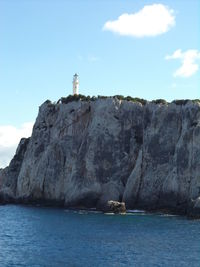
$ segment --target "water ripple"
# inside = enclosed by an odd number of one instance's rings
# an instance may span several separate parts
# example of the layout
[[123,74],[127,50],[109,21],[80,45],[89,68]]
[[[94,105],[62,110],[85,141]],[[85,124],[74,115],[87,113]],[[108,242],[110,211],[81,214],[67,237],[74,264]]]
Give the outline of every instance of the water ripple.
[[39,267],[92,266],[118,266],[145,266],[149,267],[154,266],[182,266],[199,267],[200,257],[200,221],[187,220],[180,216],[147,214],[143,211],[139,212],[130,212],[126,216],[118,215],[114,215],[106,216],[105,214],[94,211],[74,211],[49,208],[8,205],[0,207],[0,267]]

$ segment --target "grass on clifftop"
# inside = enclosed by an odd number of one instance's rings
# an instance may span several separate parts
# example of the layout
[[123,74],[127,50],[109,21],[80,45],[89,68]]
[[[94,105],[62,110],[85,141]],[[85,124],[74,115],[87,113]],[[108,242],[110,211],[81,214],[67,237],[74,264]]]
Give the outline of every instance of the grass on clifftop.
[[[123,100],[138,103],[142,103],[140,104],[145,105],[148,101],[144,99],[140,98],[134,98],[130,96],[117,95],[111,96],[104,96],[98,95],[97,97],[95,96],[87,96],[79,94],[80,95],[70,95],[66,97],[61,97],[63,98],[59,99],[57,103],[67,104],[73,101],[80,101],[78,100],[85,101],[96,101],[97,99],[101,99],[116,98],[119,100]],[[181,100],[175,100],[171,102],[177,105],[186,105],[188,101],[192,101],[194,103],[200,103],[200,99],[188,100],[190,99],[185,99]],[[165,105],[166,105],[170,103],[163,99],[159,99],[155,100],[149,101],[151,103]]]

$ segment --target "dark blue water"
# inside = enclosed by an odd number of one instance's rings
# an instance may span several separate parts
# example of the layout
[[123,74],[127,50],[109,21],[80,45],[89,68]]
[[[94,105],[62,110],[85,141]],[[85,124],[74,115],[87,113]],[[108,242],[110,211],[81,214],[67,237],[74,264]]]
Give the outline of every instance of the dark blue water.
[[142,214],[122,215],[106,215],[99,213],[86,213],[82,212],[68,211],[61,209],[7,205],[8,206],[0,206],[0,267],[9,266],[32,266],[37,267],[42,266],[50,266],[54,267],[59,266],[125,266],[182,266],[195,266],[200,267],[200,221],[196,221],[188,220],[182,217],[170,217],[158,215],[146,215]]

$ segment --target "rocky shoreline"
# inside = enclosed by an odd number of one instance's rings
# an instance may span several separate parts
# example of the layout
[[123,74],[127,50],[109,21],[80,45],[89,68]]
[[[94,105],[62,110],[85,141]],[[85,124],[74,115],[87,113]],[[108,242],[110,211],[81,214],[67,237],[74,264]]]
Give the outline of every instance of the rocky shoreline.
[[68,207],[65,206],[60,203],[52,202],[33,202],[20,202],[12,200],[13,201],[6,202],[4,201],[0,202],[0,206],[13,205],[19,205],[28,207],[49,208],[57,208],[72,211],[89,213],[92,212],[98,213],[118,215],[135,214],[149,214],[153,215],[174,216],[180,216],[188,218],[186,219],[199,220],[200,218],[199,214],[193,214],[195,213],[190,214],[185,212],[181,212],[180,210],[157,209],[152,209],[154,210],[148,209],[144,210],[135,208],[136,209],[127,209],[126,212],[115,212],[111,210],[99,209],[95,208],[97,207],[92,208],[88,208],[84,206],[80,206]]
[[[62,202],[54,200],[43,200],[21,199],[14,199],[5,197],[1,194],[0,202],[0,206],[3,205],[24,205],[28,207],[29,206],[46,207],[59,208],[64,209],[80,211],[82,210],[86,211],[90,211],[94,210],[98,212],[109,213],[109,212],[118,214],[118,212],[115,212],[104,207],[98,208],[98,207],[76,206],[67,206]],[[132,210],[136,210],[140,213],[141,212],[153,214],[158,214],[180,216],[185,216],[189,219],[200,219],[199,210],[199,209],[195,211],[193,206],[192,205],[191,210],[187,210],[175,208],[174,209],[162,208],[156,208],[152,209],[151,207],[139,206],[133,206],[135,207],[131,209],[127,209],[127,212],[122,212],[122,214],[131,213],[128,211]]]
[[172,213],[180,214],[195,218],[200,218],[200,103],[196,101],[187,101],[167,103],[162,101],[152,102],[121,100],[115,96],[103,99],[88,99],[75,101],[71,100],[54,103],[47,101],[40,107],[38,116],[30,138],[22,139],[14,157],[8,167],[0,170],[0,202],[4,203],[35,204],[39,203],[67,207],[75,207],[82,206],[87,208],[94,207],[98,210],[104,210],[107,202],[111,200],[125,203],[127,209],[138,209],[156,211],[162,210]]

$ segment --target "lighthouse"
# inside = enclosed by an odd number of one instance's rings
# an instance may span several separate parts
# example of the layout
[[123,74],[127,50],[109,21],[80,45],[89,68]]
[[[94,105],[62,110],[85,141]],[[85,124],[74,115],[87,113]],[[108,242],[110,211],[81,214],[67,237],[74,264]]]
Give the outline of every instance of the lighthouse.
[[75,75],[73,77],[73,95],[77,94],[78,96],[79,86],[79,77],[77,73],[75,73]]

